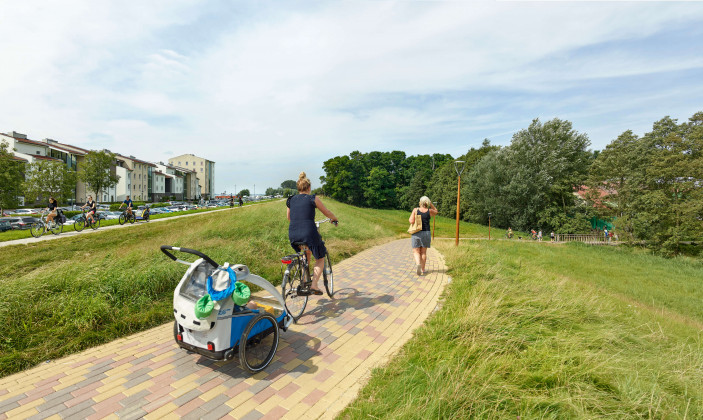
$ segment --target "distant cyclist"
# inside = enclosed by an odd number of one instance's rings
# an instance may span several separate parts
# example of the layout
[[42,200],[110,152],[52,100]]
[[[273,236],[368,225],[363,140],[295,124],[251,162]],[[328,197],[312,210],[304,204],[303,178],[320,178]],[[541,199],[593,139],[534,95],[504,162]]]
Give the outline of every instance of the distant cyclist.
[[81,209],[88,207],[87,217],[91,220],[91,223],[95,223],[95,215],[97,211],[97,203],[93,200],[92,196],[89,195],[86,204],[81,207]]
[[56,200],[53,196],[49,198],[49,201],[47,209],[49,212],[46,219],[47,220],[47,224],[50,225],[53,221],[53,220],[57,215],[57,202]]
[[129,194],[120,206],[119,209],[121,209],[123,205],[127,205],[127,206],[126,210],[128,215],[132,216],[132,212],[133,204],[132,199],[131,201]]

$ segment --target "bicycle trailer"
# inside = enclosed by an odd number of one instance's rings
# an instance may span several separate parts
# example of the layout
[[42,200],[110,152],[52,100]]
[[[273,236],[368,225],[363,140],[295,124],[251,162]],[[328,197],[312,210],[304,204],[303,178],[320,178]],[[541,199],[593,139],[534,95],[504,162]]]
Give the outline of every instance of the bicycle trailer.
[[[174,338],[179,347],[214,360],[232,360],[237,354],[242,368],[252,373],[265,369],[274,357],[278,347],[279,330],[285,331],[293,320],[285,309],[285,304],[281,295],[268,281],[250,272],[246,265],[225,263],[220,265],[204,254],[196,250],[162,245],[160,250],[171,259],[189,267],[174,291],[174,313],[175,319],[173,328]],[[250,295],[244,281],[259,287],[272,296],[254,309],[251,304],[247,305]],[[170,251],[177,251],[197,255],[198,259],[192,263],[178,259]]]

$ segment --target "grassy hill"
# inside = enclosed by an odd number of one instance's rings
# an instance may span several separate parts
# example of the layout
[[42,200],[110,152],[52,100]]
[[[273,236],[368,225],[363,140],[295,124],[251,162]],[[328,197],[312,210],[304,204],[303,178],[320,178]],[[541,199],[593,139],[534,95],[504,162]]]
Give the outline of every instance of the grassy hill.
[[385,368],[377,369],[357,400],[341,414],[340,418],[554,418],[703,418],[703,263],[686,259],[670,260],[623,248],[543,244],[530,242],[484,241],[462,242],[457,249],[450,240],[435,244],[445,256],[453,281],[447,288],[442,309],[436,312]]

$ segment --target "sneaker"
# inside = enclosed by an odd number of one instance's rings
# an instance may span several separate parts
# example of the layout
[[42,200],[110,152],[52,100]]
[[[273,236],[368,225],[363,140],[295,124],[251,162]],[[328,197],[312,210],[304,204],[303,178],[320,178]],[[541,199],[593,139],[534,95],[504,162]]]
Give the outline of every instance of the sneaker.
[[422,270],[420,265],[418,264],[416,264],[416,273],[418,276],[422,275]]

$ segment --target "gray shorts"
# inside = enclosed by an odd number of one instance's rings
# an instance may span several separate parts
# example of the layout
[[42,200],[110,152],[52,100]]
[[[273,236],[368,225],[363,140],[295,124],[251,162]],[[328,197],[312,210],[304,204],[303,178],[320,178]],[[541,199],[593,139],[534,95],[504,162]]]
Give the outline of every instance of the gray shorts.
[[412,248],[430,248],[431,240],[431,231],[420,231],[411,235],[411,244]]

